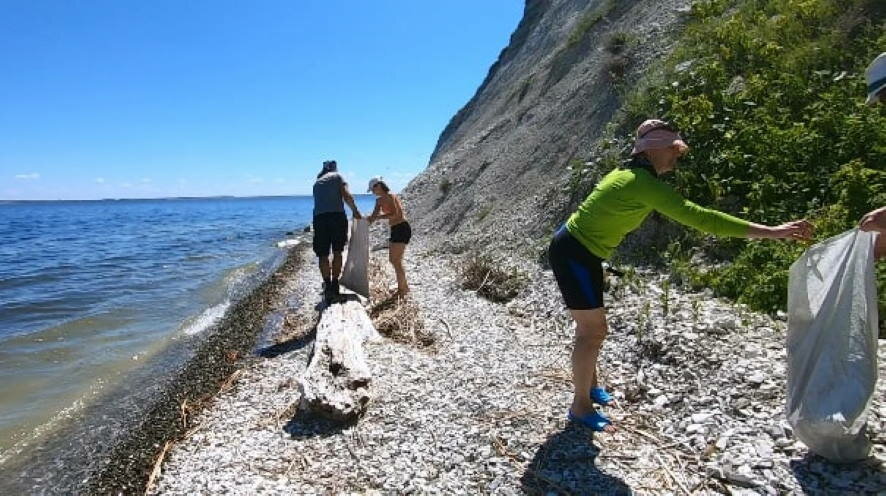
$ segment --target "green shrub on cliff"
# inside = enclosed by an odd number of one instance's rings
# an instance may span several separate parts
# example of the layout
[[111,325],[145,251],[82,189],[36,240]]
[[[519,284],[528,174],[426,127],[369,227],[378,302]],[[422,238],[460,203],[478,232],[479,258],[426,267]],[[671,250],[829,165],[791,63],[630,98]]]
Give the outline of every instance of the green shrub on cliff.
[[[712,0],[694,4],[691,19],[659,81],[631,95],[625,107],[625,132],[647,117],[661,117],[678,125],[692,148],[675,178],[679,190],[694,201],[762,223],[774,224],[805,216],[815,223],[819,240],[854,227],[864,212],[886,203],[886,108],[864,106],[864,68],[886,45],[886,2],[875,0]],[[713,239],[686,230],[672,258],[672,266],[694,285],[709,285],[719,293],[761,310],[772,311],[786,306],[787,269],[805,248],[799,243]],[[709,256],[731,261],[712,271],[697,272],[686,256],[691,246],[702,246]],[[881,303],[886,295],[886,273],[880,267]]]

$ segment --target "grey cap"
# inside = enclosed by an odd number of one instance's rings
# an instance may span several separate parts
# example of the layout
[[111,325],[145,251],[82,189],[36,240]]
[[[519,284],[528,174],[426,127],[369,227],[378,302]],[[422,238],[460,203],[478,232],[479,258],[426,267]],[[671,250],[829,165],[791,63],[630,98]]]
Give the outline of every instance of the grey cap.
[[383,178],[380,176],[375,176],[369,180],[368,191],[368,192],[372,192],[373,189],[375,185],[381,182],[383,182]]

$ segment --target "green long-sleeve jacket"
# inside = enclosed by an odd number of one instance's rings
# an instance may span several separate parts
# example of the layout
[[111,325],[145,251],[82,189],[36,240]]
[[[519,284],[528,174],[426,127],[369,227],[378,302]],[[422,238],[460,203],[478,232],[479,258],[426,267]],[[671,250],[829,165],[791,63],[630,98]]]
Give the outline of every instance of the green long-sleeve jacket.
[[567,221],[566,226],[570,234],[592,253],[601,258],[608,258],[628,233],[639,227],[645,218],[654,210],[676,221],[707,233],[721,236],[746,237],[749,229],[749,222],[721,212],[704,208],[684,198],[669,185],[657,179],[646,167],[633,167],[626,169],[619,168],[606,175]]

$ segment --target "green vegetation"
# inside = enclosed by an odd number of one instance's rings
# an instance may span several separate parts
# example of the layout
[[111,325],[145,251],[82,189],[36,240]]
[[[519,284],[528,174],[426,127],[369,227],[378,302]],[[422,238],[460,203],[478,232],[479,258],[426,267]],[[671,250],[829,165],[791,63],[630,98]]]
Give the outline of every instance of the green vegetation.
[[517,96],[518,103],[522,102],[529,90],[531,86],[532,82],[532,76],[530,75],[523,80],[520,86],[518,95]]
[[636,44],[638,40],[636,36],[630,33],[618,31],[611,34],[606,43],[606,51],[613,54],[619,54],[630,48]]
[[631,62],[631,56],[630,49],[635,46],[638,40],[635,35],[625,32],[619,31],[611,34],[607,40],[605,47],[607,54],[603,66],[604,73],[609,77],[610,81],[617,82],[621,81],[624,77]]
[[662,313],[666,318],[669,314],[670,293],[670,281],[666,279],[662,283],[662,287],[661,285],[662,292],[660,296],[660,301]]
[[439,184],[439,188],[441,192],[442,192],[444,196],[448,194],[450,190],[452,185],[451,181],[447,178],[444,177]]
[[591,28],[606,16],[615,6],[615,0],[602,0],[600,4],[595,8],[585,13],[578,22],[573,30],[567,38],[567,48],[570,48],[582,41]]
[[476,221],[479,223],[483,221],[493,210],[493,205],[486,205],[478,210],[476,217]]
[[[865,212],[886,204],[886,107],[865,107],[864,68],[886,45],[886,2],[877,0],[710,0],[694,3],[689,24],[664,68],[643,82],[627,98],[623,115],[609,129],[609,136],[600,142],[596,164],[603,173],[615,166],[631,142],[633,127],[648,117],[664,118],[678,126],[692,148],[674,179],[679,190],[693,201],[755,221],[772,225],[804,217],[815,223],[816,242],[854,227]],[[756,310],[773,311],[785,308],[789,265],[807,248],[801,243],[715,239],[687,229],[668,251],[666,259],[678,280],[698,288],[709,287]],[[886,271],[881,263],[878,274],[881,314],[886,310]],[[718,264],[711,270],[701,268],[692,255],[699,254]]]
[[606,58],[604,65],[604,73],[608,76],[610,81],[617,82],[623,79],[627,71],[630,60],[626,56],[620,55],[611,55]]

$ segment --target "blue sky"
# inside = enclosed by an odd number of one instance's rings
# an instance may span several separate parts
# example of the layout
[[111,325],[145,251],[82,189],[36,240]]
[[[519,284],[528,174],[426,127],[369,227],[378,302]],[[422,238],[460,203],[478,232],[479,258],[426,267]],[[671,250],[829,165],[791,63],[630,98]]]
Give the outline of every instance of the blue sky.
[[523,0],[448,0],[444,2],[397,0],[258,0],[254,1],[204,0],[54,0],[0,1],[0,199],[79,199],[308,193],[322,160],[335,157],[349,180],[361,190],[371,175],[382,174],[398,189],[426,166],[438,136],[452,115],[472,96],[522,16]]

